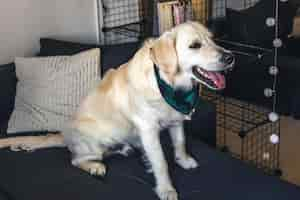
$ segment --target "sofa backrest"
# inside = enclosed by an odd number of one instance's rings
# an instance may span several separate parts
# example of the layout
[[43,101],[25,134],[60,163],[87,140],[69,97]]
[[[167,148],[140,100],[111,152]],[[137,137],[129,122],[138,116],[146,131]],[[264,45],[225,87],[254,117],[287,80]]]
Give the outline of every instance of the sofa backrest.
[[17,80],[15,72],[15,65],[12,63],[4,65],[0,65],[0,133],[2,133],[6,128],[7,123],[14,106],[14,102],[16,91],[16,86]]

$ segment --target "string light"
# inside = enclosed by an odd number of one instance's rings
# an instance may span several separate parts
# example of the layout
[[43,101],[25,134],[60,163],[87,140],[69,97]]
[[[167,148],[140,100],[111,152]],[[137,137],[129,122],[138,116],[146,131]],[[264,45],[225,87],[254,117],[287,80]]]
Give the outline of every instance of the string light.
[[282,45],[282,40],[279,38],[277,38],[273,40],[273,44],[275,48],[280,48]]
[[257,57],[259,59],[260,59],[264,56],[262,54],[258,54]]
[[273,95],[273,90],[269,88],[266,88],[264,91],[264,95],[267,97],[272,97]]
[[270,17],[266,19],[266,25],[270,27],[275,25],[275,19],[272,17]]
[[274,66],[271,66],[269,69],[270,76],[271,75],[276,76],[278,73],[279,72],[278,67]]
[[269,139],[271,140],[269,141],[273,144],[278,144],[279,142],[279,136],[276,134],[272,134]]
[[272,122],[274,122],[278,121],[279,117],[277,113],[273,112],[271,112],[272,113],[269,113],[268,117],[270,118],[268,119]]
[[[274,1],[276,2],[275,19],[273,18],[268,18],[266,21],[267,25],[272,25],[273,22],[275,22],[275,39],[273,40],[274,52],[274,65],[269,68],[269,73],[274,76],[273,86],[272,89],[267,88],[264,92],[265,94],[265,96],[270,97],[272,90],[273,102],[273,110],[268,116],[269,120],[274,123],[278,121],[279,120],[279,116],[276,112],[275,110],[276,108],[276,93],[273,91],[276,91],[277,76],[279,72],[278,67],[278,47],[279,49],[282,45],[282,40],[277,36],[279,36],[278,31],[279,33],[279,23],[278,25],[279,17],[279,0]],[[286,2],[286,0],[281,0],[281,2]],[[278,138],[278,143],[279,141],[279,136]]]

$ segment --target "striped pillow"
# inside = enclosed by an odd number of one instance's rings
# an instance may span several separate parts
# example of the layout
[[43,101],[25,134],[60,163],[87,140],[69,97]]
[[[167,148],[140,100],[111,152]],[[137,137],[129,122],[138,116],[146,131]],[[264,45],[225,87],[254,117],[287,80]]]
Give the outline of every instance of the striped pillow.
[[18,79],[15,103],[15,107],[9,121],[7,133],[27,132],[38,131],[60,131],[67,122],[71,120],[79,105],[82,100],[100,77],[100,49],[93,49],[70,56],[33,57],[29,58],[19,57],[15,58],[16,74]]

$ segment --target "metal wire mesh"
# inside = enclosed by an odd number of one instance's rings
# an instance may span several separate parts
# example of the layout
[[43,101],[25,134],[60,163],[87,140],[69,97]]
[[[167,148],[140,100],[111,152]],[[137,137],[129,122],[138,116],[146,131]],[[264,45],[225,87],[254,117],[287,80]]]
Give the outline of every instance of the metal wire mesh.
[[217,129],[217,146],[224,151],[229,151],[231,155],[255,166],[262,169],[269,174],[276,174],[279,170],[279,143],[273,144],[270,140],[271,135],[279,135],[280,131],[280,122],[273,123],[269,121],[268,116],[269,110],[263,107],[239,100],[227,97],[204,89],[201,93],[202,98],[212,102],[216,105],[217,114],[216,118],[217,124],[216,131]]
[[151,10],[153,5],[149,3],[153,1],[139,0],[118,0],[120,1],[112,0],[102,0],[103,12],[101,16],[102,18],[101,36],[100,37],[101,43],[106,44],[110,44],[123,43],[135,41],[145,37],[149,34],[151,23],[152,16]]
[[214,0],[211,6],[212,12],[211,10],[212,16],[211,14],[212,19],[224,18],[226,16],[226,12],[227,2],[226,0]]
[[[157,2],[167,2],[171,0],[118,0],[120,1],[112,0],[99,0],[101,7],[101,11],[100,16],[101,20],[100,33],[99,37],[102,44],[109,44],[122,43],[140,40],[146,37],[152,36],[153,32],[153,16],[154,12],[153,10],[156,6]],[[206,24],[216,19],[225,18],[226,14],[227,2],[229,0],[177,0],[180,2],[191,2],[192,8],[193,20]],[[252,6],[260,0],[241,0],[239,1],[234,1],[234,4],[242,4],[244,9]]]
[[[98,0],[102,3],[98,3],[101,7],[100,19],[101,23],[100,28],[100,33],[99,37],[102,44],[110,44],[123,43],[135,41],[140,40],[147,37],[152,36],[153,32],[153,19],[156,19],[153,15],[154,11],[153,9],[156,8],[156,4],[160,0],[122,0],[118,1],[112,0]],[[192,7],[192,13],[193,19],[207,25],[207,21],[211,18],[212,14],[212,9],[216,9],[216,16],[224,14],[226,10],[221,11],[222,6],[224,9],[225,1],[217,0],[219,2],[215,8],[212,8],[212,1],[208,0],[182,0],[178,2],[187,2],[191,3]],[[165,0],[164,0],[163,2],[169,2]]]

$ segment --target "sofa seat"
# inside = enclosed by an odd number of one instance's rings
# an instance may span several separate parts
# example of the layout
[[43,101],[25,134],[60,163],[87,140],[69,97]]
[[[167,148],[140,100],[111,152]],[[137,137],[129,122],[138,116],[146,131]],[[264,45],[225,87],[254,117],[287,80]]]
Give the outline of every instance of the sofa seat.
[[[0,190],[6,199],[27,200],[51,200],[55,199],[90,200],[108,199],[111,200],[128,199],[133,200],[152,200],[157,199],[153,191],[154,181],[152,174],[146,173],[144,164],[139,153],[134,153],[127,158],[116,156],[104,161],[108,167],[108,172],[104,179],[91,176],[84,172],[72,166],[70,162],[70,153],[65,149],[57,149],[40,150],[32,153],[28,152],[12,152],[7,149],[0,151],[0,161],[1,165],[0,176]],[[300,199],[300,188],[294,185],[281,181],[278,177],[265,175],[261,171],[212,148],[203,143],[199,140],[192,137],[188,137],[188,149],[195,157],[198,160],[200,167],[191,171],[186,171],[178,167],[174,162],[167,134],[163,134],[162,142],[169,165],[170,173],[175,186],[177,188],[181,200],[197,200],[201,199],[218,200],[229,200],[233,199],[254,200],[280,200],[284,199],[295,200]]]

